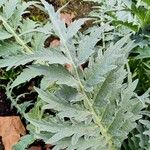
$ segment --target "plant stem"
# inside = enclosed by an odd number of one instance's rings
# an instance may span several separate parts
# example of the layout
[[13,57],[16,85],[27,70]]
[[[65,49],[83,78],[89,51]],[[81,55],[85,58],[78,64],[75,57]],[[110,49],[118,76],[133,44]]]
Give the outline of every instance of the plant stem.
[[33,54],[32,50],[27,46],[26,47],[26,43],[24,43],[24,42],[15,32],[12,28],[5,20],[2,16],[0,16],[0,20],[4,23],[3,24],[7,30],[9,30],[15,38],[18,43],[23,46],[27,53],[32,54]]
[[84,96],[88,105],[89,109],[89,110],[93,116],[93,121],[99,126],[101,134],[103,135],[101,136],[104,136],[109,146],[109,149],[111,150],[115,150],[115,147],[114,147],[111,135],[108,134],[106,129],[105,129],[101,123],[101,122],[95,111],[93,107],[92,101],[87,95],[84,89],[84,87],[80,79],[78,71],[76,66],[71,55],[67,45],[64,41],[63,39],[63,44],[66,50],[68,56],[70,60],[75,71],[76,77],[80,88],[82,93]]

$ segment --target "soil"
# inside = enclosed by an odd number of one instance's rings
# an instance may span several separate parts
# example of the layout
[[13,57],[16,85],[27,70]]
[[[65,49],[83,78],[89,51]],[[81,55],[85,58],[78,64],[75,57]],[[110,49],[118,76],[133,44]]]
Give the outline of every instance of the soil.
[[12,116],[17,115],[17,110],[16,109],[11,107],[11,102],[10,101],[6,99],[6,97],[4,93],[5,93],[4,90],[1,90],[0,93],[0,116]]
[[[59,7],[60,8],[66,4],[67,4],[62,11],[62,12],[73,13],[75,15],[75,19],[81,18],[83,17],[87,17],[90,11],[91,12],[92,10],[94,5],[96,5],[95,3],[91,2],[86,2],[79,0],[46,0],[46,1],[54,6],[54,7],[56,11]],[[46,16],[47,18],[47,15],[43,13],[43,12],[38,9],[34,7],[31,9],[29,10],[31,10],[31,14],[30,14],[34,19],[39,20],[41,21],[45,19]]]
[[48,2],[52,4],[52,5],[56,7],[56,9],[59,8],[67,3],[69,4],[64,8],[63,12],[72,13],[74,13],[76,19],[78,18],[87,17],[89,13],[92,9],[92,8],[94,5],[94,3],[92,2],[86,2],[79,0],[47,0]]

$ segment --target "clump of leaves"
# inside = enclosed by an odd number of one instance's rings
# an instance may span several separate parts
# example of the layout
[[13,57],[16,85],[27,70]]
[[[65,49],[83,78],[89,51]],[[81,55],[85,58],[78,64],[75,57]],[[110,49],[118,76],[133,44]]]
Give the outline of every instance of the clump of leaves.
[[[115,28],[114,32],[112,32],[110,37],[113,35],[119,37],[126,35],[126,33],[130,33],[133,40],[135,40],[137,44],[137,47],[131,52],[130,56],[130,60],[129,65],[130,63],[130,68],[134,78],[138,78],[140,81],[137,88],[137,92],[142,93],[146,91],[150,86],[149,73],[149,68],[150,68],[149,64],[149,60],[150,56],[149,51],[150,47],[149,42],[149,33],[150,35],[149,29],[150,21],[149,17],[150,11],[150,5],[149,1],[145,0],[140,1],[136,0],[134,1],[129,0],[125,1],[121,0],[117,0],[111,1],[107,0],[105,1],[97,1],[99,5],[95,7],[94,11],[92,11],[90,15],[95,17],[98,18],[98,22],[101,24],[110,21]],[[106,40],[108,35],[105,35]],[[96,0],[92,0],[90,1],[94,1]]]
[[[147,107],[148,100],[147,99],[148,95],[139,96],[134,92],[138,82],[137,80],[132,81],[130,70],[125,67],[128,62],[127,58],[130,51],[137,45],[130,39],[130,35],[125,36],[116,42],[116,39],[109,39],[107,43],[103,42],[103,35],[112,31],[115,28],[109,24],[109,22],[99,26],[95,26],[82,33],[78,31],[87,19],[87,18],[76,20],[66,27],[65,22],[60,19],[60,9],[56,13],[53,7],[43,0],[41,0],[42,3],[49,16],[49,20],[43,24],[39,24],[26,18],[27,19],[20,18],[14,29],[14,26],[9,19],[5,20],[2,14],[1,18],[3,24],[1,26],[2,32],[6,33],[4,37],[1,41],[7,45],[10,41],[20,47],[19,52],[10,53],[10,49],[6,55],[1,55],[0,63],[0,67],[10,69],[24,64],[26,67],[18,77],[11,83],[7,86],[6,91],[7,95],[12,101],[12,103],[25,118],[29,123],[28,128],[33,136],[38,139],[42,139],[48,144],[53,144],[54,146],[53,150],[67,149],[68,150],[99,150],[115,150],[120,149],[121,145],[128,135],[137,125],[136,121],[137,121],[142,117],[141,110]],[[13,89],[37,76],[42,76],[41,84],[33,89],[38,93],[37,101],[29,112],[26,112],[26,108],[33,103],[23,103],[19,104],[18,101],[22,95],[16,96],[13,95]],[[51,47],[45,48],[43,44],[44,42],[50,35],[60,38],[60,45],[56,47]],[[18,10],[18,4],[22,5],[22,2],[18,1],[15,5],[13,2],[14,10],[9,18],[13,17],[14,12]],[[27,145],[28,142],[27,138],[23,138]],[[1,7],[5,8],[6,3],[4,2]],[[72,68],[67,70],[66,64]],[[87,62],[86,68],[81,67]],[[27,27],[25,23],[29,24]],[[39,7],[43,10],[42,6]]]
[[[150,80],[149,76],[150,70],[149,62],[150,62],[149,34],[150,34],[149,30],[150,20],[149,16],[150,12],[150,5],[149,1],[145,0],[139,1],[135,0],[135,1],[124,1],[120,0],[110,1],[105,0],[107,1],[96,1],[99,2],[99,5],[95,11],[90,14],[101,19],[97,19],[100,23],[108,21],[112,22],[115,28],[115,32],[112,33],[118,36],[124,36],[127,32],[132,34],[131,35],[132,39],[134,39],[137,44],[137,45],[132,51],[130,54],[130,59],[129,63],[133,78],[135,79],[139,79],[138,87],[137,85],[136,91],[140,94],[144,93],[150,86]],[[150,122],[146,121],[150,118],[148,117],[149,111],[149,109],[146,109],[146,113],[141,113],[144,114],[144,115],[141,121],[138,122],[138,125],[135,130],[132,131],[129,135],[129,136],[128,140],[124,143],[124,147],[126,150],[131,149],[140,149],[145,150],[149,149],[149,135],[147,130],[145,129],[149,129],[148,124]]]

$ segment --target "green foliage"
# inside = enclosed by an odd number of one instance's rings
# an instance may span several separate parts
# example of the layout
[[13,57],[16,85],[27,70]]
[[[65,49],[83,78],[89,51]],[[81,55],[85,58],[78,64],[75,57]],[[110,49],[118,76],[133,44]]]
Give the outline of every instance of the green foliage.
[[[12,83],[8,84],[6,91],[7,97],[11,99],[12,103],[28,122],[28,129],[31,134],[24,137],[21,140],[13,149],[24,149],[35,139],[43,139],[46,143],[55,145],[53,150],[65,149],[70,150],[120,150],[123,141],[126,149],[145,148],[149,147],[149,122],[147,118],[142,116],[148,116],[148,111],[149,97],[148,93],[138,96],[135,92],[139,80],[132,80],[132,75],[128,66],[128,58],[130,51],[137,48],[137,44],[131,35],[131,29],[125,33],[112,24],[115,18],[121,18],[126,13],[127,16],[121,20],[123,24],[127,22],[126,26],[132,26],[132,18],[136,26],[136,30],[139,29],[139,23],[132,15],[130,11],[122,10],[125,6],[133,9],[131,4],[120,0],[112,1],[105,1],[107,5],[103,5],[103,1],[101,1],[102,11],[104,14],[100,24],[96,25],[81,33],[79,30],[86,20],[90,20],[86,18],[75,20],[68,28],[60,18],[60,11],[55,12],[54,8],[45,1],[41,0],[43,6],[39,5],[41,9],[48,13],[49,17],[47,21],[42,24],[21,16],[27,12],[26,8],[38,3],[33,1],[27,3],[17,0],[13,3],[9,0],[9,5],[4,1],[0,2],[1,10],[0,18],[2,22],[0,26],[1,41],[0,54],[0,67],[4,68],[8,71],[19,66],[24,66],[23,70]],[[25,83],[38,76],[42,78],[39,86],[33,88],[38,95],[37,100],[32,109],[27,112],[27,108],[32,105],[32,101],[23,103],[18,102],[23,95],[14,95],[14,90],[20,87],[22,83]],[[45,48],[44,45],[45,40],[52,35],[60,39],[60,45],[57,47],[51,47]],[[142,52],[138,49],[134,51],[140,55],[134,57],[134,61],[143,58],[148,59],[147,53],[150,53],[146,49]],[[129,145],[125,144],[124,140],[128,138]],[[88,63],[87,67],[82,68],[82,65]],[[66,64],[70,66],[70,69],[65,67]],[[139,140],[139,144],[134,143]],[[143,23],[148,23],[147,20]]]
[[[138,78],[139,80],[138,87],[137,85],[136,91],[141,94],[142,93],[147,90],[150,86],[149,71],[149,23],[149,1],[148,1],[142,0],[144,1],[130,1],[130,7],[126,5],[124,5],[127,11],[127,13],[125,12],[124,16],[125,16],[129,13],[131,14],[129,15],[128,16],[128,20],[127,17],[124,21],[124,17],[120,17],[116,16],[114,18],[114,14],[119,14],[115,12],[112,16],[113,11],[112,9],[111,13],[106,13],[104,17],[108,15],[110,17],[105,17],[109,20],[117,27],[115,31],[116,32],[120,32],[123,37],[126,31],[132,33],[132,39],[136,39],[135,40],[138,45],[130,55],[130,60],[129,62],[131,71],[132,71],[134,79]],[[140,149],[145,150],[149,149],[149,144],[148,142],[149,138],[148,136],[144,134],[146,129],[145,128],[144,122],[142,123],[144,124],[139,123],[135,130],[130,133],[125,143],[124,141],[123,147],[127,150],[131,149],[134,150]],[[105,0],[101,6],[101,7],[110,5]],[[104,7],[105,11],[100,11],[103,12],[107,12],[107,7]],[[96,16],[102,16],[100,15],[99,15],[100,10]],[[121,15],[119,11],[121,10],[117,9],[116,10]],[[146,116],[143,116],[144,121]],[[147,120],[149,118],[146,118],[146,122]],[[124,2],[123,0],[122,5]]]
[[59,65],[53,65],[49,66],[39,65],[31,65],[33,66],[28,66],[28,69],[25,69],[15,80],[12,84],[11,87],[13,88],[18,85],[27,81],[30,81],[31,79],[37,77],[35,76],[39,76],[44,75],[44,77],[41,82],[42,82],[44,87],[47,85],[45,84],[49,85],[54,82],[56,82],[58,84],[64,84],[70,86],[75,87],[77,86],[75,78],[72,76],[71,75],[67,70],[63,67]]
[[[109,36],[111,37],[112,35],[116,38],[124,37],[127,33],[131,33],[131,38],[137,43],[137,47],[132,50],[130,54],[130,58],[129,62],[131,71],[134,79],[139,79],[139,83],[136,90],[139,94],[143,93],[150,87],[149,76],[150,76],[149,71],[150,66],[149,65],[149,55],[150,57],[149,50],[149,33],[150,35],[149,28],[150,24],[149,15],[150,8],[149,5],[149,1],[145,0],[140,1],[136,0],[128,0],[124,1],[120,0],[110,1],[104,0],[106,1],[97,1],[99,5],[92,11],[90,15],[95,17],[99,19],[97,19],[96,23],[101,24],[102,24],[106,22],[111,22],[114,28],[113,32],[111,32]],[[103,35],[105,36],[106,40],[108,35]]]
[[33,143],[35,139],[34,139],[33,135],[26,135],[24,136],[20,139],[20,140],[13,148],[13,150],[19,150],[21,149],[26,150],[24,149],[28,148],[29,145]]
[[[141,94],[145,92],[150,86],[150,80],[149,76],[150,62],[149,58],[150,56],[149,41],[149,37],[150,31],[149,33],[150,17],[149,19],[150,13],[150,5],[149,0],[145,0],[139,1],[138,0],[124,1],[120,0],[112,1],[111,2],[106,0],[107,1],[96,1],[100,3],[99,4],[98,9],[94,11],[90,14],[100,19],[97,20],[101,23],[109,21],[112,22],[112,23],[115,28],[113,34],[117,34],[117,36],[119,32],[119,36],[123,36],[127,33],[131,33],[131,37],[135,40],[138,46],[134,48],[130,54],[130,58],[129,63],[133,78],[135,79],[139,79],[139,81],[138,85],[136,89],[137,93]],[[146,128],[148,128],[148,120],[149,118],[144,115],[140,121],[139,120],[138,125],[135,130],[134,130],[129,134],[128,138],[129,139],[125,141],[123,145],[124,149],[129,150],[147,150],[150,148],[149,143],[149,138],[148,131],[146,131]],[[149,113],[149,110],[146,112]]]

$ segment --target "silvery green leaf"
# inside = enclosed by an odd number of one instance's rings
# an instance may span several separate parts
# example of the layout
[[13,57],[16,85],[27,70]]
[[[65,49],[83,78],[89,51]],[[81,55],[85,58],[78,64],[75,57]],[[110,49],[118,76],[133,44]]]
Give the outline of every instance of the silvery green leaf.
[[26,54],[14,56],[8,57],[10,58],[0,59],[0,67],[7,67],[8,70],[12,68],[12,67],[16,67],[20,65],[24,65],[29,62],[35,61],[39,61],[48,62],[50,64],[63,64],[71,62],[61,53],[56,51],[52,51],[44,50],[43,51],[39,51],[33,54],[28,55]]
[[20,84],[31,80],[31,79],[36,77],[37,76],[44,76],[44,80],[50,84],[52,82],[56,82],[58,84],[66,84],[66,85],[75,87],[77,86],[76,82],[77,82],[65,68],[59,65],[41,66],[43,65],[31,65],[33,66],[28,66],[28,68],[23,70],[23,71],[15,80],[12,84],[11,87],[14,88],[14,87],[19,85]]
[[17,53],[22,52],[23,48],[19,45],[15,43],[10,42],[12,43],[5,42],[1,42],[3,43],[0,43],[0,56],[7,57],[13,55]]
[[45,0],[41,0],[45,8],[48,12],[50,19],[53,25],[53,27],[56,33],[60,38],[63,43],[65,43],[67,39],[67,29],[65,25],[65,22],[60,19],[60,15],[57,11],[56,13],[53,6],[48,4]]
[[1,0],[0,3],[0,7],[7,1],[5,0]]
[[33,135],[31,134],[32,135],[26,134],[28,135],[23,136],[17,144],[13,146],[12,150],[20,150],[20,149],[24,150],[31,144],[35,141],[35,139]]
[[73,118],[76,120],[78,120],[82,121],[86,120],[88,116],[91,116],[91,114],[87,111],[78,105],[70,105],[70,103],[64,100],[59,99],[59,97],[57,97],[51,94],[52,93],[47,93],[41,90],[42,89],[35,88],[38,93],[40,98],[46,102],[48,104],[46,104],[41,108],[45,110],[46,109],[51,109],[55,110],[59,112],[58,115],[61,118],[66,118],[64,117]]
[[76,34],[84,23],[88,20],[90,19],[84,18],[84,19],[80,19],[76,20],[72,23],[71,24],[68,28],[67,31],[67,39],[71,39],[75,34],[76,36]]
[[0,33],[0,39],[1,41],[4,40],[11,38],[13,36],[11,34],[3,30],[1,30]]
[[16,9],[17,5],[17,2],[18,4],[19,0],[12,0],[14,1],[10,0],[7,0],[7,1],[4,6],[3,9],[4,16],[7,21],[13,14],[15,9]]

